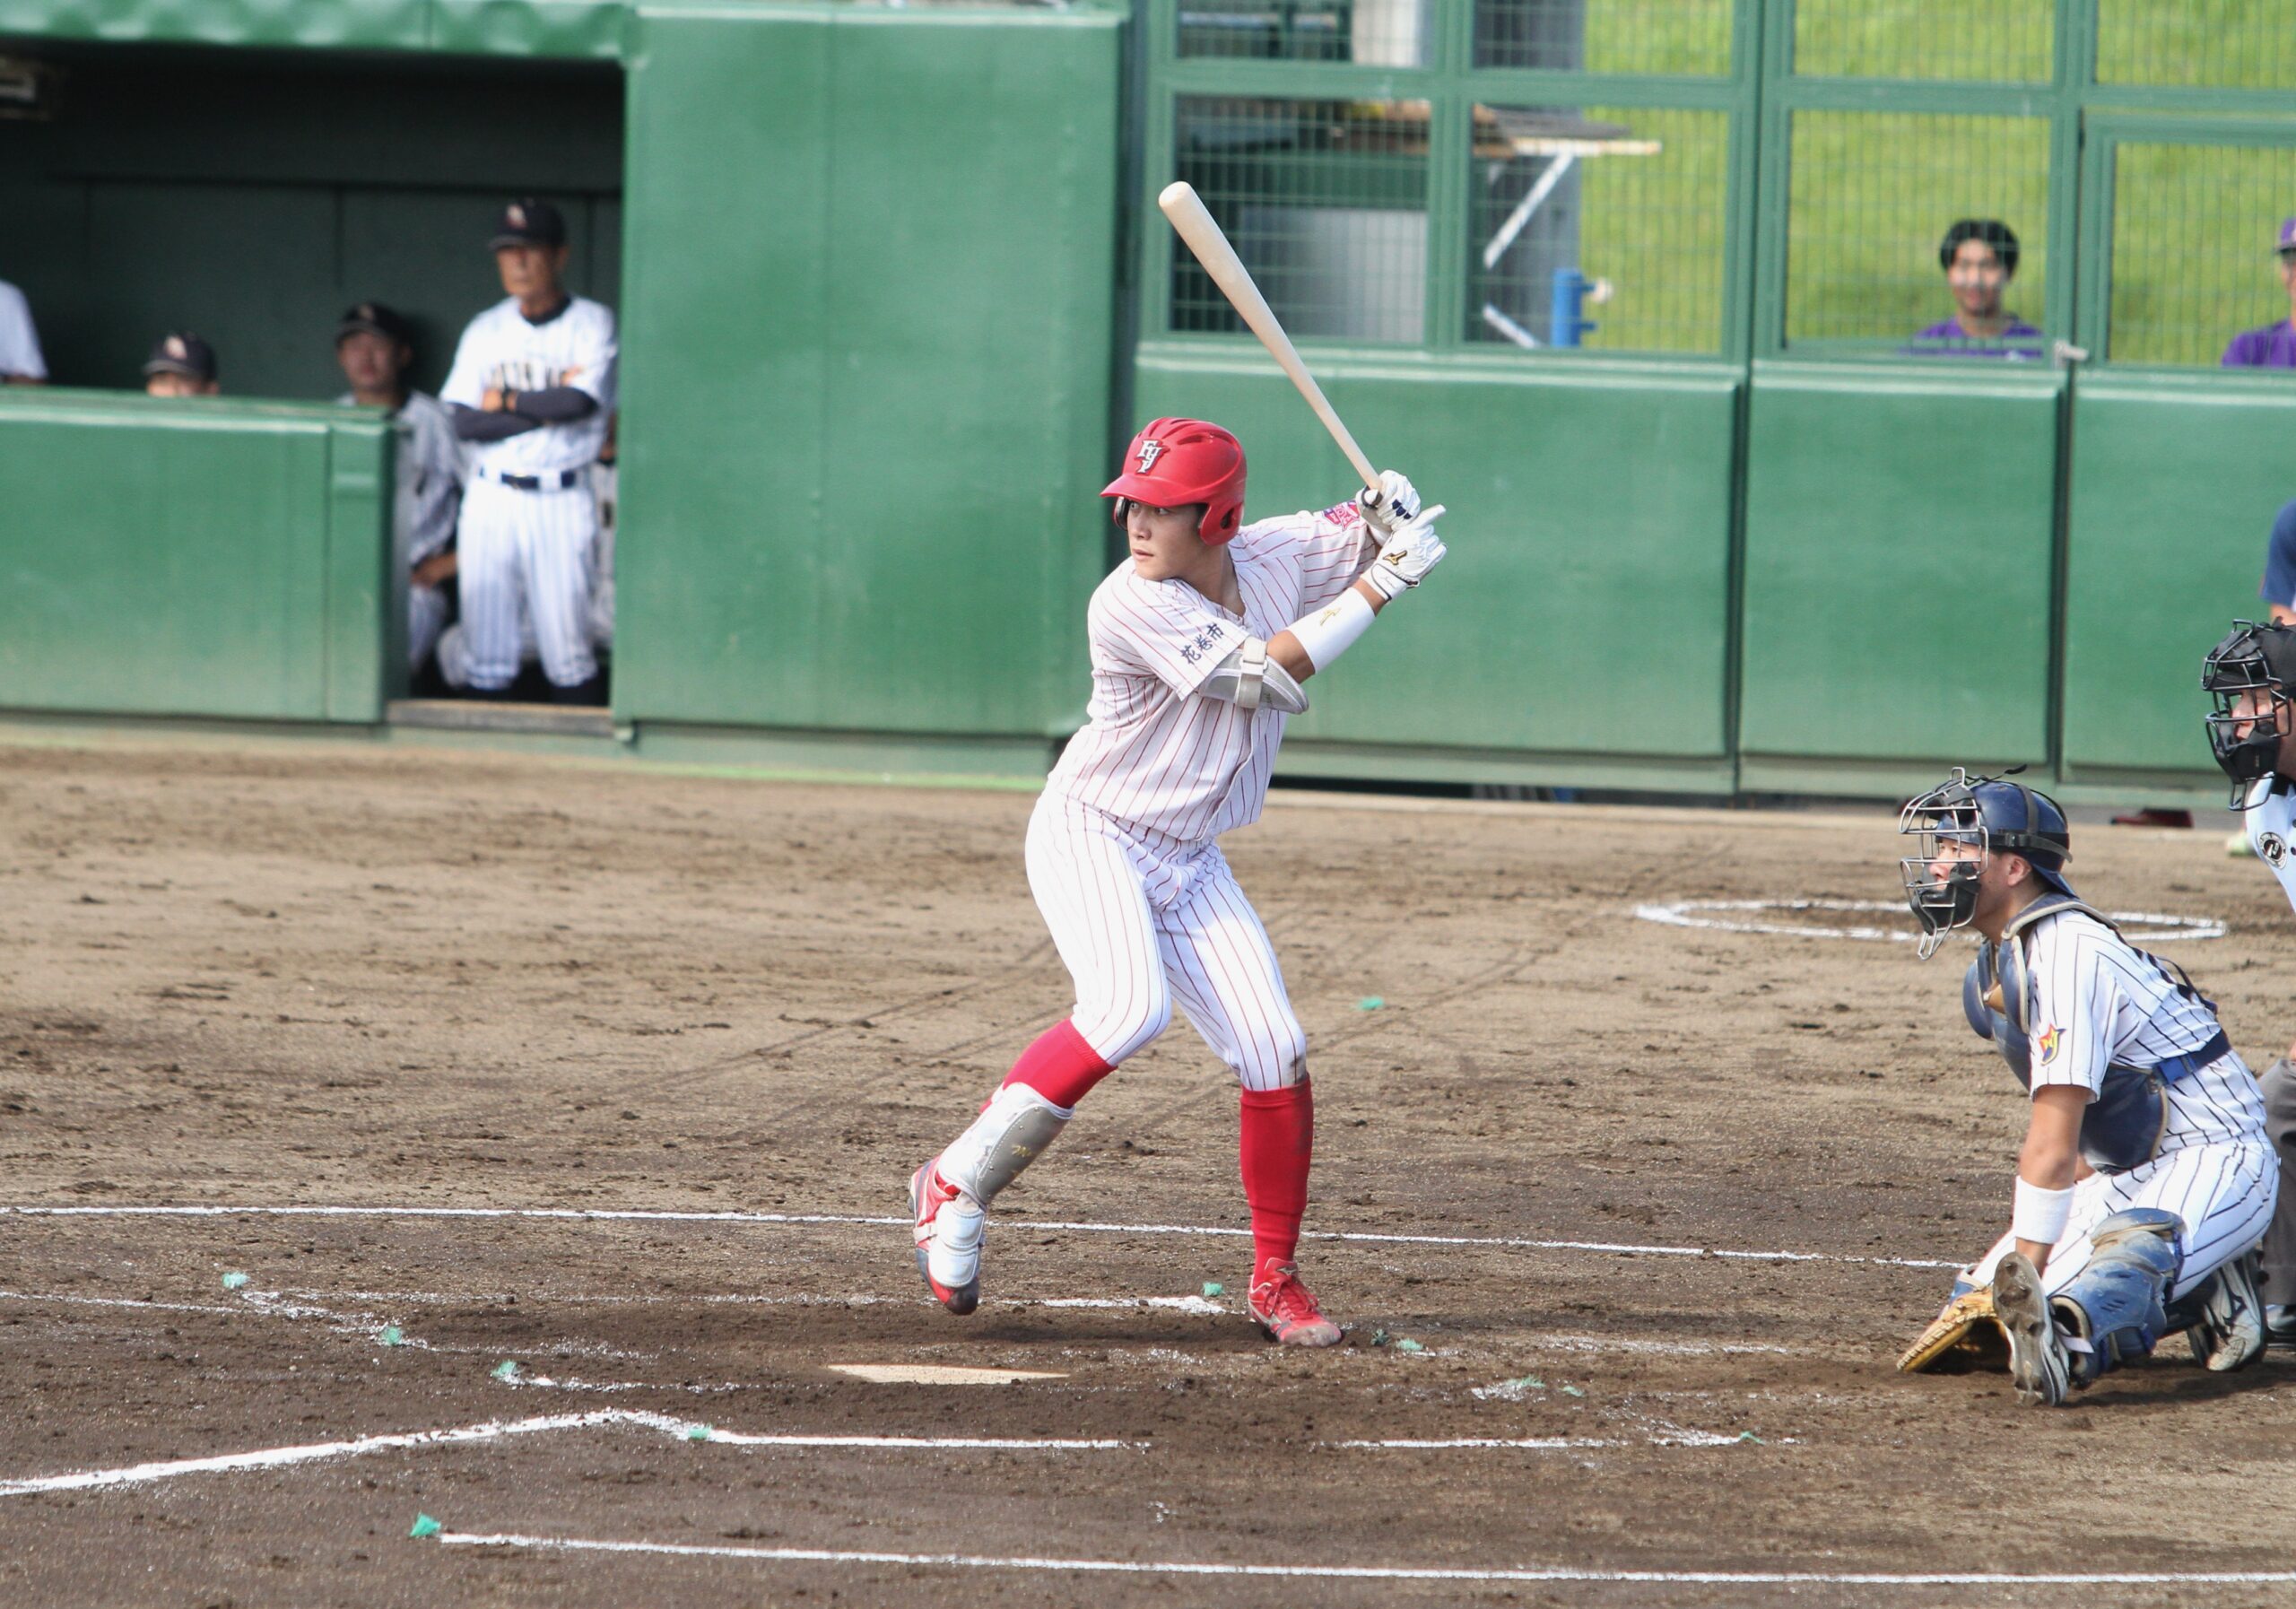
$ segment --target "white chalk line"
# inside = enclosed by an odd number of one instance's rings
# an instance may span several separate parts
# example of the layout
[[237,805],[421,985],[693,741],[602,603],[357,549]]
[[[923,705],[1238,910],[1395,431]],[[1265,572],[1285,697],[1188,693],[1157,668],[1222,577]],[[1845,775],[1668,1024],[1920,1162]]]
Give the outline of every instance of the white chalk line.
[[[296,1205],[229,1206],[218,1205],[0,1205],[0,1216],[211,1218],[253,1216],[728,1223],[749,1226],[911,1226],[906,1217],[621,1209]],[[1825,1262],[1921,1269],[1957,1269],[1964,1265],[1957,1260],[1776,1250],[1754,1250],[1495,1236],[1457,1236],[1328,1231],[1304,1232],[1302,1239],[1324,1241],[1453,1248],[1573,1251],[1621,1256],[1652,1256],[1767,1262]],[[1089,1233],[1164,1235],[1248,1239],[1252,1231],[1239,1227],[1007,1219],[1020,1229]]]
[[510,1533],[472,1534],[442,1531],[435,1539],[442,1544],[727,1559],[759,1561],[940,1567],[1016,1571],[1394,1581],[1554,1583],[1558,1582],[1735,1586],[1992,1587],[2136,1585],[2241,1586],[2296,1584],[2296,1570],[2221,1572],[1842,1572],[1599,1570],[1565,1567],[1493,1569],[1433,1567],[1268,1564],[891,1552],[605,1540]]
[[[491,1421],[451,1429],[390,1433],[54,1474],[0,1480],[0,1497],[133,1486],[190,1475],[271,1470],[396,1450],[488,1442],[541,1433],[625,1426],[651,1430],[683,1440],[740,1448],[891,1451],[1096,1452],[1150,1450],[1152,1442],[1121,1439],[1014,1438],[744,1432],[639,1409],[600,1409],[583,1413]],[[1329,1441],[1314,1444],[1335,1449],[1457,1450],[1509,1448],[1542,1451],[1636,1445],[1628,1441],[1568,1439],[1460,1439],[1446,1442],[1419,1439]],[[1647,1438],[1651,1446],[1722,1446],[1738,1439],[1668,1427],[1669,1435]]]
[[[1821,938],[1864,942],[1915,943],[1922,935],[1902,925],[1886,927],[1866,926],[1840,926],[1728,918],[1695,913],[1718,912],[1820,911],[1853,914],[1890,912],[1902,918],[1909,913],[1903,902],[1813,899],[1683,900],[1638,905],[1631,913],[1638,918],[1667,926],[1745,934]],[[2217,939],[2225,936],[2229,927],[2223,919],[2136,911],[2107,913],[2132,939],[2152,944]]]

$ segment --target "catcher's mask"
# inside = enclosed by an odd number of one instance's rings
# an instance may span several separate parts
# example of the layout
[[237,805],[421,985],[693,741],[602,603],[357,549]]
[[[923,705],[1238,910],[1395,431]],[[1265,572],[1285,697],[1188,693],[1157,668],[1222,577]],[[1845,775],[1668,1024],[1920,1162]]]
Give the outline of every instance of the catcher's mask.
[[[2022,784],[2002,778],[1971,777],[1958,766],[1945,783],[1909,802],[1901,813],[1899,832],[1918,838],[1918,855],[1902,857],[1900,866],[1909,905],[1923,929],[1918,954],[1924,960],[1935,952],[1947,932],[1973,920],[1981,871],[1995,850],[2023,857],[2044,883],[2067,896],[2074,892],[2060,871],[2070,852],[2067,820],[2055,801]],[[1977,854],[1946,860],[1943,846],[1950,843],[1973,847]]]
[[2296,629],[2238,620],[2231,632],[2210,651],[2204,663],[2202,688],[2211,695],[2213,708],[2206,721],[2211,750],[2231,784],[2231,809],[2246,809],[2253,785],[2277,770],[2283,734],[2290,728],[2283,713],[2290,706],[2290,687],[2296,683]]

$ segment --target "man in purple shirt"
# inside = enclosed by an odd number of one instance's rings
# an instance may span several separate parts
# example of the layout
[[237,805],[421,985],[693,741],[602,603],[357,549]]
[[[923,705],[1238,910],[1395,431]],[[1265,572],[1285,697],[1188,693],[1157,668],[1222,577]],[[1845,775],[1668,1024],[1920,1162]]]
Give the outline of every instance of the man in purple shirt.
[[2036,360],[2043,356],[2043,332],[2002,307],[2006,287],[2016,273],[2020,250],[2017,236],[2006,224],[1996,220],[1961,219],[1949,228],[1939,248],[1939,260],[1956,306],[1955,317],[1922,330],[1906,350],[1914,354]]
[[2296,368],[2296,216],[2284,220],[2279,229],[2275,248],[2279,275],[2291,301],[2292,316],[2263,327],[2237,335],[2222,353],[2222,367]]

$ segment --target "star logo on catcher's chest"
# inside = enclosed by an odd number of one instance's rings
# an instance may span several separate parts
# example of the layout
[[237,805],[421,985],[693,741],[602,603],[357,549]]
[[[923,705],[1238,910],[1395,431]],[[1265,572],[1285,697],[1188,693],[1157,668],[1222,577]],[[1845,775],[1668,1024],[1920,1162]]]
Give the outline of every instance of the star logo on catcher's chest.
[[2261,857],[2276,870],[2284,861],[2287,852],[2286,841],[2279,834],[2268,831],[2260,835],[2257,847]]
[[1149,473],[1164,450],[1160,440],[1151,439],[1142,443],[1139,455],[1138,473],[1144,474]]

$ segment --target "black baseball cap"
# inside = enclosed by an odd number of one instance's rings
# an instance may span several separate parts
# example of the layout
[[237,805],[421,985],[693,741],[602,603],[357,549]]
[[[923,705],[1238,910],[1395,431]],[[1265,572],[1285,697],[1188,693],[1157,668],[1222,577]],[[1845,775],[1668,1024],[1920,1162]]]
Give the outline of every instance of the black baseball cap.
[[155,346],[141,371],[145,378],[161,373],[178,373],[203,381],[213,381],[218,377],[218,362],[213,348],[202,337],[187,332],[173,332],[164,336]]
[[546,200],[527,196],[513,200],[504,208],[490,246],[494,249],[517,246],[559,247],[566,244],[567,237],[563,218],[558,209]]
[[386,304],[368,300],[350,308],[343,315],[335,335],[337,344],[355,334],[372,334],[398,344],[413,346],[414,339],[413,326],[404,317]]

